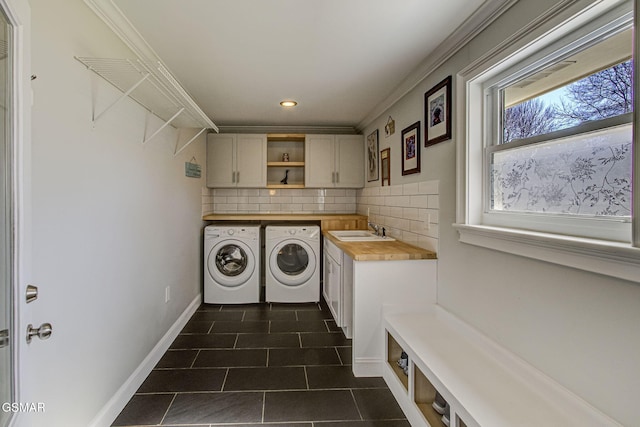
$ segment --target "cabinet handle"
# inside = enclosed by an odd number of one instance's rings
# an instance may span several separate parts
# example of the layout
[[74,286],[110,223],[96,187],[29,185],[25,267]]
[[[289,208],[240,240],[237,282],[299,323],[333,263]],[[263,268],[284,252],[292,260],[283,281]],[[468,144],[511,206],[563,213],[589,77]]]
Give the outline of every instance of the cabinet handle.
[[332,172],[332,183],[335,183],[335,172]]
[[338,183],[340,182],[339,179],[339,172],[334,173],[336,174],[336,181],[334,182]]
[[240,172],[238,172],[240,171],[236,172],[236,183],[239,183],[239,176]]

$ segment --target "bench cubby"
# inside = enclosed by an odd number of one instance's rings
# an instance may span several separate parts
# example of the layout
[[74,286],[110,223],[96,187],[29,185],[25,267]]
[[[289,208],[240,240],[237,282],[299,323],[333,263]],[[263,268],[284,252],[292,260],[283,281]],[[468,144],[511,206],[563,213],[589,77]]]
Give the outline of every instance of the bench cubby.
[[[442,416],[433,409],[432,405],[437,391],[450,405],[450,427],[537,427],[541,426],[622,427],[620,424],[550,378],[473,328],[438,305],[434,305],[427,310],[417,313],[383,313],[383,324],[388,362],[383,368],[383,377],[412,426],[443,427]],[[396,365],[402,351],[408,354],[409,364],[408,376]]]

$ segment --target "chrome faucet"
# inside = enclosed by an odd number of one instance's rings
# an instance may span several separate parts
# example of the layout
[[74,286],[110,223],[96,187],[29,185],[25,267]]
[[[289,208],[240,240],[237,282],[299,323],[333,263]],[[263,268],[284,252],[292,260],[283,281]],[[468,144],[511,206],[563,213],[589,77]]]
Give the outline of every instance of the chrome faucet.
[[377,225],[369,221],[368,222],[368,227],[372,228],[374,231],[376,236],[379,236],[379,232],[380,228],[379,225]]

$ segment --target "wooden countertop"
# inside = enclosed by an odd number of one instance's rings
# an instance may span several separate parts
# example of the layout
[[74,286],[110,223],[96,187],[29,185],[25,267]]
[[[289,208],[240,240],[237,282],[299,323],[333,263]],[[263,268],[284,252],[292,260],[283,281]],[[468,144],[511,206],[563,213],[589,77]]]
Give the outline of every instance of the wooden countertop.
[[407,260],[430,259],[437,259],[436,253],[398,240],[391,241],[353,242],[348,242],[340,241],[328,232],[323,232],[323,235],[347,254],[355,261],[388,261]]
[[299,214],[299,213],[277,213],[272,214],[266,213],[241,213],[237,214],[229,213],[226,214],[214,213],[203,215],[203,220],[221,220],[242,221],[261,220],[292,221],[302,221],[307,220],[311,221],[334,220],[341,220],[360,219],[366,221],[367,217],[363,215],[355,214],[342,214],[320,213]]

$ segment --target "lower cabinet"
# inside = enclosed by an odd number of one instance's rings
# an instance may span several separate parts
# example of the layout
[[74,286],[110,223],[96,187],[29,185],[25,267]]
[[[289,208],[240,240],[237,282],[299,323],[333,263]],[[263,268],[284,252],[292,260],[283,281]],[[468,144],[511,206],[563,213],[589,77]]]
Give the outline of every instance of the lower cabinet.
[[329,240],[325,238],[324,243],[324,266],[323,295],[335,320],[338,327],[341,327],[344,333],[347,338],[352,338],[352,297],[353,291],[352,280],[352,264],[347,256],[345,261],[344,253],[334,244]]

